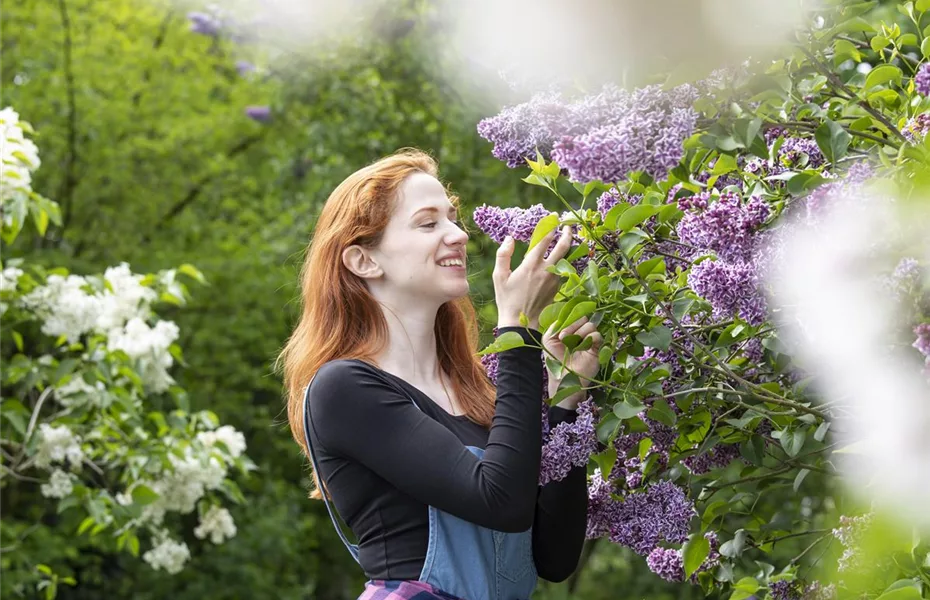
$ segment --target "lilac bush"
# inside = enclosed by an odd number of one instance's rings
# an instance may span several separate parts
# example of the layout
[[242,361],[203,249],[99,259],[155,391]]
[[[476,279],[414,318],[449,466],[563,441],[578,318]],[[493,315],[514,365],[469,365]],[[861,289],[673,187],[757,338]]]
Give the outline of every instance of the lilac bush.
[[[523,208],[482,206],[475,210],[475,223],[497,244],[508,234],[526,244],[543,217],[553,212],[572,226],[576,251],[557,267],[565,283],[540,325],[564,328],[570,317],[589,316],[611,345],[601,352],[600,369],[574,427],[558,427],[547,435],[540,482],[557,480],[587,460],[589,467],[587,536],[629,547],[662,579],[685,581],[685,551],[707,553],[688,581],[710,593],[716,588],[732,589],[737,600],[763,594],[782,600],[830,598],[848,588],[806,581],[796,573],[798,561],[816,565],[836,520],[832,497],[821,502],[816,490],[831,489],[834,420],[842,416],[835,403],[820,407],[815,375],[796,360],[780,335],[781,317],[769,286],[775,268],[784,259],[783,234],[798,223],[817,229],[839,208],[855,214],[871,200],[866,188],[884,176],[906,189],[930,158],[922,143],[930,127],[925,105],[908,97],[911,82],[919,94],[930,94],[926,63],[911,78],[890,60],[872,66],[870,103],[855,103],[870,76],[854,75],[832,57],[847,45],[807,41],[791,65],[747,62],[724,86],[708,80],[667,90],[652,85],[626,91],[609,85],[594,95],[570,99],[552,91],[481,121],[478,133],[493,144],[493,154],[513,168],[528,166],[527,182],[551,190],[554,203]],[[895,240],[866,239],[876,258],[895,257],[880,282],[900,302],[909,346],[930,367],[930,316],[923,256]],[[720,535],[723,546],[682,546],[704,532]],[[780,81],[760,94],[759,81]],[[832,23],[843,23],[844,9],[837,9]],[[747,568],[749,556],[762,570]]]

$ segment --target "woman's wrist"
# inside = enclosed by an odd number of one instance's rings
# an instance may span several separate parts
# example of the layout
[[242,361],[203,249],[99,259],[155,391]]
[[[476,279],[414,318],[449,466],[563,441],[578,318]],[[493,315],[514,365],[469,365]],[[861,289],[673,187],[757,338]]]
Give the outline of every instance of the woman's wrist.
[[539,323],[538,318],[528,320],[526,325],[520,322],[520,318],[519,317],[499,316],[497,327],[499,328],[508,327],[524,327],[531,329],[539,330]]

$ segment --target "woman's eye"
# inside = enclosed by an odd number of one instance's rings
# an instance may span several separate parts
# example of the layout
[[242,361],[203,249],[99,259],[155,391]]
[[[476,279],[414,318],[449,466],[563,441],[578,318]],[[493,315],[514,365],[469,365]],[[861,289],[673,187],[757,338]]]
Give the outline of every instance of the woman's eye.
[[[431,223],[426,223],[420,226],[423,227],[428,227],[433,228],[439,223],[435,222],[429,222]],[[451,222],[456,226],[459,227],[461,226],[461,221],[455,220]]]

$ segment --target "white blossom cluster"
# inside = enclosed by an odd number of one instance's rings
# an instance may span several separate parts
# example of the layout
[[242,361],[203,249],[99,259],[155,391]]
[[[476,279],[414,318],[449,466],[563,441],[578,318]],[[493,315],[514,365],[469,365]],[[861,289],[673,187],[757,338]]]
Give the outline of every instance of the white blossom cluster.
[[14,267],[8,267],[0,271],[0,290],[8,292],[15,291],[17,287],[19,277],[24,273],[21,269]]
[[200,524],[195,528],[194,533],[198,539],[203,539],[208,536],[213,544],[222,544],[226,539],[230,539],[236,535],[237,529],[231,515],[227,509],[214,505],[201,517]]
[[[0,205],[14,199],[25,201],[31,193],[31,173],[41,165],[37,146],[23,135],[28,126],[20,122],[18,113],[10,106],[0,110],[0,160]],[[12,218],[8,211],[4,211],[4,219]]]
[[73,484],[71,475],[59,469],[55,469],[51,475],[48,483],[40,486],[41,493],[44,497],[51,498],[63,498],[71,494],[73,490]]
[[[153,481],[138,481],[158,493],[158,498],[143,510],[140,521],[157,526],[161,525],[167,512],[190,513],[195,509],[197,503],[207,492],[221,487],[227,475],[229,466],[244,452],[246,445],[244,435],[231,426],[225,425],[214,431],[201,432],[195,437],[202,445],[186,447],[183,456],[169,455],[170,470],[165,471],[160,478]],[[222,520],[224,535],[231,537],[235,533],[227,533],[231,530]],[[218,440],[226,446],[227,452],[215,446]],[[121,496],[128,500],[131,489]],[[208,528],[207,534],[213,530]]]
[[213,431],[207,431],[198,433],[196,439],[207,448],[212,448],[218,441],[225,445],[231,458],[235,459],[242,455],[246,448],[246,443],[244,435],[233,427],[229,425],[224,425]]
[[158,536],[158,543],[143,554],[143,560],[149,564],[155,570],[163,569],[170,574],[175,574],[179,572],[183,569],[184,565],[190,557],[190,552],[186,544],[182,542],[176,542],[168,537],[167,532],[161,532]]
[[141,284],[143,276],[132,273],[125,262],[118,266],[108,268],[103,276],[105,285],[95,286],[92,281],[78,275],[49,275],[45,285],[36,288],[22,298],[24,304],[43,320],[42,332],[53,337],[64,336],[73,343],[86,333],[105,334],[108,339],[108,347],[111,351],[120,350],[139,362],[139,374],[146,386],[156,393],[164,391],[174,382],[168,372],[173,363],[169,348],[179,335],[179,328],[172,321],[160,321],[152,328],[146,321],[152,311],[150,306],[157,298],[156,291]]
[[40,438],[37,452],[35,456],[35,465],[40,468],[48,468],[54,463],[59,463],[67,459],[73,469],[79,469],[84,457],[80,438],[64,425],[54,427],[44,422],[40,427]]

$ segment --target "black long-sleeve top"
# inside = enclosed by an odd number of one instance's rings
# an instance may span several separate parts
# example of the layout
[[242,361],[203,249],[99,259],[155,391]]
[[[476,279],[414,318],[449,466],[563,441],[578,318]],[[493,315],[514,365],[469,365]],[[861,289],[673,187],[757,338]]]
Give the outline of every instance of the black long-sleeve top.
[[[361,565],[369,579],[418,579],[427,553],[429,505],[484,527],[507,532],[521,532],[533,527],[533,556],[539,577],[552,581],[564,581],[576,568],[584,540],[587,506],[586,469],[576,466],[565,479],[538,487],[541,446],[541,408],[543,369],[538,348],[516,348],[500,352],[495,413],[489,430],[462,416],[452,416],[416,387],[401,378],[359,360],[343,359],[327,362],[317,372],[310,389],[311,443],[323,478],[337,510],[358,539]],[[549,408],[550,427],[575,420],[576,411],[553,407]],[[538,345],[539,331],[519,327],[503,327],[497,332],[518,331],[527,343]],[[481,460],[469,451],[465,445],[485,448]]]

